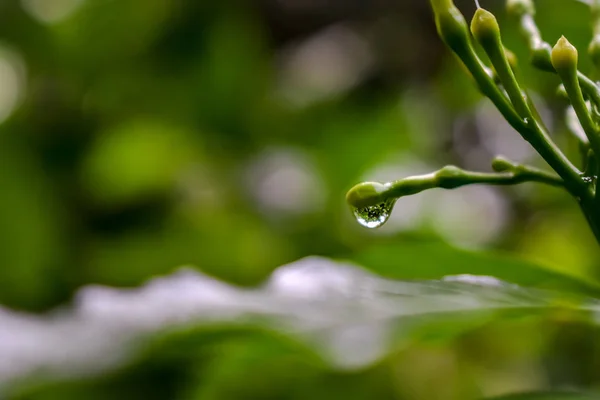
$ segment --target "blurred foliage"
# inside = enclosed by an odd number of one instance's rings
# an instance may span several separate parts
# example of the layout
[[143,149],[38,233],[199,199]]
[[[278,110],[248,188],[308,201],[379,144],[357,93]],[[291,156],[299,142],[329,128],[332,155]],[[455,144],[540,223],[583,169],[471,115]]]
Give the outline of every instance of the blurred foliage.
[[[407,155],[433,166],[462,162],[464,154],[487,153],[474,123],[481,99],[460,67],[438,41],[426,0],[419,2],[136,0],[3,0],[0,7],[0,81],[18,85],[14,110],[1,94],[0,105],[13,112],[0,126],[0,265],[0,303],[20,310],[43,311],[68,302],[79,287],[88,284],[134,286],[188,264],[238,285],[258,285],[278,266],[309,254],[354,260],[386,276],[405,279],[436,279],[448,274],[473,273],[492,275],[523,284],[597,293],[595,279],[600,278],[598,249],[573,201],[543,189],[505,189],[501,195],[508,204],[502,229],[480,247],[516,253],[547,268],[539,268],[523,262],[453,250],[431,219],[400,229],[392,227],[376,235],[357,226],[344,203],[344,192],[353,184],[386,168],[393,171]],[[334,371],[313,352],[287,338],[263,331],[222,329],[184,332],[158,340],[141,359],[107,376],[26,389],[14,399],[294,399],[309,398],[338,399],[462,399],[479,397],[483,386],[497,393],[543,388],[600,389],[598,367],[598,332],[583,322],[564,319],[546,327],[542,321],[490,321],[431,344],[420,339],[371,368],[350,372]],[[563,33],[582,50],[590,34],[586,5],[568,0],[539,0],[539,25],[551,43]],[[542,96],[553,96],[557,79],[528,69],[526,49],[503,16],[499,1],[489,1],[504,28],[506,45],[520,57],[524,79]],[[357,59],[323,41],[309,49],[307,72],[301,69],[302,46],[334,27],[347,35],[337,39],[353,43],[349,52],[369,46],[368,67],[361,73],[346,70]],[[486,224],[486,215],[473,215],[470,220],[452,225],[449,232]],[[561,102],[551,97],[547,109],[556,112],[552,122],[561,127]],[[585,399],[539,394],[505,399]],[[350,82],[337,89],[327,84],[348,73]],[[584,379],[567,376],[574,359]],[[466,142],[457,143],[457,128],[471,134]],[[467,0],[458,2],[468,15],[475,7]],[[264,163],[270,154],[281,154],[282,160]],[[565,148],[576,149],[566,138],[557,138]],[[399,202],[394,213],[403,213],[405,205]],[[1,79],[7,67],[13,80]],[[338,64],[326,64],[339,53]]]

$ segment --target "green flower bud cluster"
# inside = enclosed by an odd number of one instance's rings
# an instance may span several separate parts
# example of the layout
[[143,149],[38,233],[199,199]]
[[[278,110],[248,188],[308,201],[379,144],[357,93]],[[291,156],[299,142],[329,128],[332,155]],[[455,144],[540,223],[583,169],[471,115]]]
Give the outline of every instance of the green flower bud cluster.
[[[384,224],[398,198],[434,188],[452,189],[471,184],[511,185],[526,182],[538,182],[564,188],[577,200],[600,243],[600,191],[595,189],[600,161],[600,86],[578,70],[578,50],[562,36],[553,48],[544,41],[535,21],[535,8],[533,0],[506,0],[507,13],[519,22],[520,30],[530,51],[532,67],[556,74],[560,81],[557,93],[570,102],[568,126],[577,128],[583,161],[580,169],[570,161],[553,140],[526,91],[516,78],[517,62],[515,56],[503,46],[499,23],[492,13],[478,6],[469,25],[452,0],[430,0],[439,36],[469,72],[482,94],[489,98],[508,123],[529,143],[554,171],[548,172],[529,166],[515,163],[503,157],[496,157],[492,162],[493,173],[468,171],[452,166],[446,166],[434,173],[404,178],[394,182],[385,183],[367,182],[356,185],[347,193],[347,200],[359,222],[367,227],[377,227]],[[600,0],[591,0],[590,8],[594,35],[589,46],[588,53],[595,66],[600,68]],[[482,60],[476,50],[476,44],[482,48],[487,58]]]

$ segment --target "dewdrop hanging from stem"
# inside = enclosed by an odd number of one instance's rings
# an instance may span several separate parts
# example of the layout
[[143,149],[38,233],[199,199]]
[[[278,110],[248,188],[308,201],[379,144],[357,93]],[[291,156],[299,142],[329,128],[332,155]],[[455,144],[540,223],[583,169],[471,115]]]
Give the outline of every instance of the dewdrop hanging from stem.
[[452,189],[471,184],[511,185],[527,182],[537,182],[560,187],[564,187],[564,182],[556,175],[531,167],[519,164],[502,157],[498,157],[491,162],[494,173],[475,172],[464,170],[454,166],[447,166],[433,173],[409,177],[389,183],[367,182],[358,184],[348,191],[346,199],[355,217],[360,224],[368,228],[378,228],[387,222],[394,206],[399,198],[419,193],[423,191],[435,188]]

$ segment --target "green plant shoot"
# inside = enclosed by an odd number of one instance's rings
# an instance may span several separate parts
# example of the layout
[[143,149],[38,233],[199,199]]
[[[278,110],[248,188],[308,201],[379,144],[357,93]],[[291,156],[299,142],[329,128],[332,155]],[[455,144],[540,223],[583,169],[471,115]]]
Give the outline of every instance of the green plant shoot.
[[[504,118],[543,159],[553,171],[547,171],[513,162],[502,156],[496,157],[491,163],[493,172],[477,172],[464,170],[455,166],[446,166],[430,174],[408,177],[389,183],[365,182],[354,186],[347,194],[346,199],[359,223],[370,228],[379,227],[387,221],[398,198],[434,188],[453,189],[472,184],[511,185],[529,182],[536,182],[563,188],[578,202],[596,238],[600,244],[600,193],[596,186],[600,159],[600,86],[578,70],[578,51],[563,35],[553,47],[544,41],[535,21],[535,8],[532,0],[506,0],[507,13],[517,21],[530,53],[530,62],[537,69],[555,74],[561,82],[557,93],[568,100],[570,104],[567,114],[567,125],[580,141],[583,162],[578,166],[568,158],[552,139],[528,94],[515,76],[515,56],[504,47],[498,22],[492,13],[480,7],[479,1],[469,27],[464,17],[451,0],[430,0],[439,36],[468,70],[482,94],[492,102]],[[593,0],[590,5],[593,34],[587,53],[596,67],[600,69],[600,0]],[[475,42],[483,49],[491,65],[487,65],[478,55],[475,49]]]

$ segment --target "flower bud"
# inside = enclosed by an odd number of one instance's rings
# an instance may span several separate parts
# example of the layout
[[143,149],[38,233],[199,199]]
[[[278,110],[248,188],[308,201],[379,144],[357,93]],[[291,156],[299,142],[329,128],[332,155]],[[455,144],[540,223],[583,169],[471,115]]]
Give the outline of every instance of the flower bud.
[[473,17],[471,24],[471,31],[476,40],[483,46],[496,44],[499,40],[500,30],[496,19],[494,15],[485,9],[478,8]]
[[535,8],[532,0],[507,0],[506,7],[508,14],[512,16],[519,17],[525,14],[533,15],[535,12]]
[[492,164],[492,169],[496,172],[503,172],[514,171],[516,167],[516,166],[513,162],[502,156],[498,156],[493,159]]
[[346,200],[349,205],[356,208],[362,208],[371,206],[383,202],[382,194],[389,188],[385,185],[377,182],[364,182],[356,185],[349,190],[346,196]]
[[533,66],[544,71],[550,72],[554,72],[554,68],[552,64],[551,58],[552,48],[548,43],[544,42],[539,42],[536,47],[533,48],[531,54],[531,62]]
[[469,45],[469,37],[467,24],[463,16],[455,6],[451,0],[431,0],[435,16],[436,27],[439,35],[446,44],[455,52],[463,52]]
[[554,68],[559,74],[570,73],[576,72],[578,60],[578,53],[576,48],[563,36],[562,36],[552,50],[551,57],[551,61]]
[[441,12],[449,8],[454,7],[453,1],[451,0],[431,0],[431,3],[435,13],[440,12]]
[[593,63],[596,67],[596,68],[600,68],[600,35],[594,35],[593,39],[591,41],[588,49],[588,53]]

